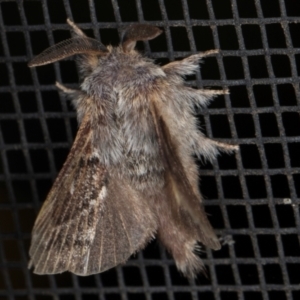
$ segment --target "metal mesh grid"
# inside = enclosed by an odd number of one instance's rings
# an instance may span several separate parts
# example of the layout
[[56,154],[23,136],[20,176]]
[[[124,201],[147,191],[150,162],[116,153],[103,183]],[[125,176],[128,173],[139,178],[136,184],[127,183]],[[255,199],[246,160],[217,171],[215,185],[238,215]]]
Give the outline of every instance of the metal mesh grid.
[[[300,27],[300,2],[293,0],[120,0],[59,0],[53,1],[39,0],[25,1],[0,0],[1,43],[0,48],[0,269],[0,300],[21,299],[224,299],[300,299],[300,243],[299,239],[300,221],[299,215],[300,193],[300,126],[299,105],[300,40],[298,34]],[[148,43],[137,45],[160,63],[187,56],[198,51],[220,48],[222,53],[205,60],[195,77],[188,78],[192,85],[200,87],[228,87],[232,94],[215,100],[208,109],[200,112],[199,117],[208,136],[239,144],[242,151],[235,156],[222,155],[214,164],[202,164],[201,188],[206,198],[206,210],[217,233],[226,241],[222,249],[216,252],[206,251],[202,256],[207,267],[208,279],[202,276],[189,282],[177,273],[172,260],[155,241],[125,265],[96,276],[78,277],[67,273],[54,276],[37,276],[27,269],[28,249],[31,230],[35,216],[66,156],[76,132],[75,114],[66,100],[60,98],[54,85],[55,79],[74,87],[78,81],[74,60],[68,60],[38,69],[29,70],[26,65],[29,59],[49,46],[70,36],[69,29],[65,22],[68,16],[91,36],[101,39],[104,44],[117,44],[121,27],[132,22],[146,22],[163,28],[165,34]]]

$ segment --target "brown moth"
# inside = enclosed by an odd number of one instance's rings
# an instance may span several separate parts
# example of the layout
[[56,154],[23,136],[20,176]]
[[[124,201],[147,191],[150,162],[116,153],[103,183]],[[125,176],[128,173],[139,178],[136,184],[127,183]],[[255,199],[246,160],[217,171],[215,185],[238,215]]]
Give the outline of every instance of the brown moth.
[[33,266],[36,274],[52,274],[69,271],[82,276],[102,272],[124,262],[134,253],[145,247],[148,242],[156,236],[173,256],[178,269],[186,276],[192,277],[205,268],[197,253],[198,242],[214,250],[220,249],[220,243],[207,218],[202,203],[202,198],[198,188],[198,170],[192,154],[211,160],[221,151],[232,152],[239,147],[208,139],[198,130],[194,107],[205,107],[214,96],[228,93],[228,91],[194,89],[185,85],[183,77],[195,72],[202,57],[217,53],[217,51],[209,51],[191,56],[180,61],[174,61],[162,67],[157,65],[134,49],[137,41],[151,40],[161,33],[161,29],[148,25],[131,25],[124,33],[119,47],[103,46],[99,41],[89,38],[71,21],[67,20],[73,31],[74,37],[47,49],[29,63],[30,67],[52,63],[77,54],[82,82],[79,90],[74,90],[57,83],[57,87],[70,97],[76,110],[80,126],[75,140],[66,161],[44,203],[33,227],[29,267]]

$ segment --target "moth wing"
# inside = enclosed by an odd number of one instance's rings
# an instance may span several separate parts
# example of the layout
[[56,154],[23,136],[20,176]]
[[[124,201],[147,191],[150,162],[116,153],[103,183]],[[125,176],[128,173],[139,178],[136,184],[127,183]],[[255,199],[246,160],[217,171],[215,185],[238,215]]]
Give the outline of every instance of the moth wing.
[[216,250],[220,249],[220,243],[207,217],[201,201],[200,194],[197,195],[194,191],[181,162],[176,145],[173,141],[167,125],[162,116],[159,115],[158,110],[154,103],[152,113],[154,117],[155,121],[154,121],[159,142],[161,155],[164,162],[166,178],[167,201],[170,201],[169,206],[172,211],[173,218],[177,219],[176,224],[184,226],[183,230],[185,230],[190,234],[194,234],[201,243],[210,248]]
[[157,224],[154,212],[145,200],[132,189],[128,183],[120,181],[114,176],[114,172],[101,165],[92,145],[92,133],[88,114],[83,119],[75,140],[66,161],[55,182],[37,218],[33,229],[31,245],[29,253],[31,258],[29,267],[33,266],[36,274],[54,274],[69,271],[79,275],[88,275],[104,271],[126,261],[131,254],[143,247],[156,231]]

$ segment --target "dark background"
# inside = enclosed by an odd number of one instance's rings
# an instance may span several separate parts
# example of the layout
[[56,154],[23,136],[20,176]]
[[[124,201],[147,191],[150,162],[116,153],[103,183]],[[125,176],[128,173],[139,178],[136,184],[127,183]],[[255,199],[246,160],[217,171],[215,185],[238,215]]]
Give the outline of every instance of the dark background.
[[[108,0],[48,0],[17,1],[0,0],[0,49],[0,186],[0,300],[101,299],[142,299],[261,300],[300,299],[300,244],[299,240],[300,220],[299,215],[300,193],[300,104],[299,83],[300,61],[300,2],[296,0]],[[204,251],[202,256],[207,267],[207,277],[200,274],[196,280],[188,281],[177,272],[173,261],[155,240],[125,265],[95,276],[79,277],[66,273],[54,276],[36,276],[27,267],[30,233],[35,217],[67,155],[77,130],[76,115],[69,102],[59,95],[54,85],[56,80],[72,87],[78,87],[78,76],[73,58],[51,65],[33,69],[27,67],[28,60],[50,46],[71,36],[65,20],[68,16],[90,36],[99,39],[105,44],[117,45],[122,28],[131,23],[142,22],[158,26],[164,30],[163,34],[149,43],[138,42],[138,48],[161,64],[205,50],[220,49],[220,54],[206,58],[197,74],[186,79],[193,87],[229,88],[231,95],[218,97],[207,109],[198,111],[202,129],[209,137],[238,144],[242,150],[236,155],[223,155],[213,164],[201,162],[201,189],[205,197],[206,210],[217,233],[225,242],[220,252]]]

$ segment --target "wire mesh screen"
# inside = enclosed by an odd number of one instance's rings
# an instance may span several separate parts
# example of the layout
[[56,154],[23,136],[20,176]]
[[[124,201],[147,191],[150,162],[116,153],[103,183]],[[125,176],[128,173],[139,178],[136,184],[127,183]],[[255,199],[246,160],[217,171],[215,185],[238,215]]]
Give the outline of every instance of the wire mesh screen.
[[[300,243],[299,239],[300,221],[299,215],[300,193],[300,102],[299,83],[300,61],[300,2],[296,0],[78,0],[39,0],[25,1],[0,0],[1,46],[0,51],[0,300],[101,299],[196,299],[207,300],[216,299],[271,300],[300,299]],[[205,197],[205,208],[211,222],[224,244],[220,251],[205,250],[201,255],[207,268],[207,277],[199,275],[195,280],[187,280],[178,273],[172,259],[155,240],[146,249],[133,257],[124,265],[95,276],[79,277],[68,273],[52,276],[37,276],[27,269],[30,234],[35,217],[67,155],[77,130],[76,115],[69,102],[58,93],[54,84],[56,80],[72,87],[77,87],[78,79],[75,61],[71,58],[55,64],[35,69],[27,68],[28,60],[49,46],[70,37],[70,30],[66,23],[67,17],[73,20],[90,36],[99,39],[105,44],[118,45],[121,29],[128,24],[140,22],[159,26],[165,33],[150,42],[138,43],[138,48],[161,64],[205,50],[220,49],[220,54],[205,59],[197,75],[187,78],[189,84],[195,87],[229,88],[230,95],[220,96],[207,108],[198,112],[202,127],[208,137],[240,145],[241,151],[235,155],[222,155],[213,163],[201,162],[201,189]]]

